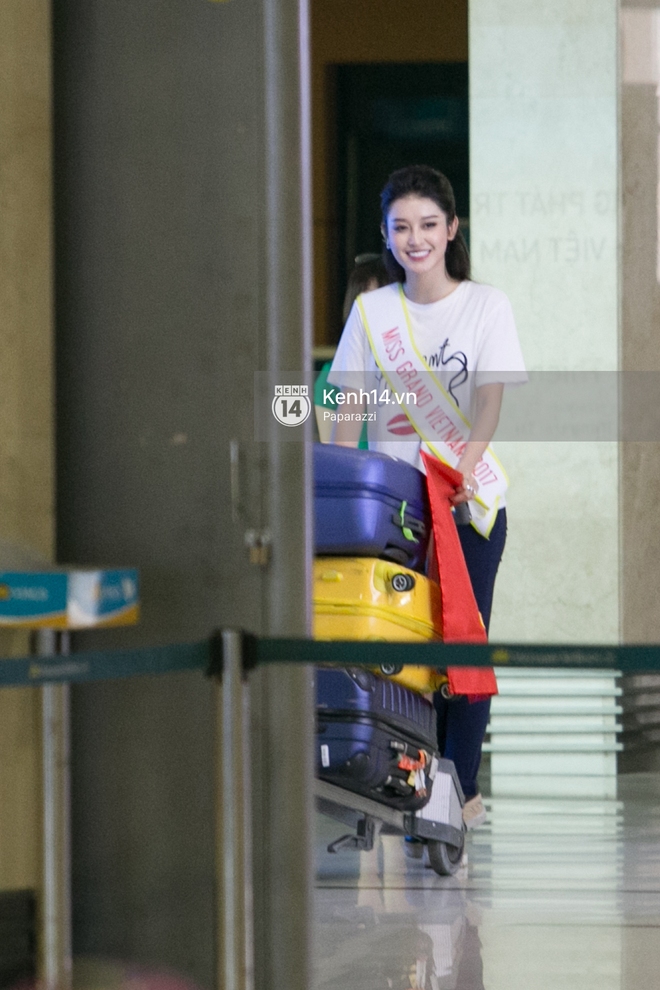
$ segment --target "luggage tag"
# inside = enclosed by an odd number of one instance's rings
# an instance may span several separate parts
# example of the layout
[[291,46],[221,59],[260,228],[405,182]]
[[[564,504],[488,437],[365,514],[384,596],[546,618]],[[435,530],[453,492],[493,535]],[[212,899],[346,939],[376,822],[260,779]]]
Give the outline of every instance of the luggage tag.
[[426,786],[426,782],[423,770],[419,770],[415,772],[414,790],[416,794],[421,797],[426,796],[427,792]]

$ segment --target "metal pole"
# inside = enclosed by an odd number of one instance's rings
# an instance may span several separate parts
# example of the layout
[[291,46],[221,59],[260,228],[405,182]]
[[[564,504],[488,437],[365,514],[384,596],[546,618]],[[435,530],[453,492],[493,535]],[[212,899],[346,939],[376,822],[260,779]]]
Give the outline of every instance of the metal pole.
[[248,686],[243,679],[241,640],[240,633],[225,629],[222,634],[224,659],[222,683],[217,686],[219,721],[217,737],[218,751],[217,824],[217,858],[221,904],[221,949],[218,962],[218,986],[224,990],[253,990],[252,935],[252,903],[250,837],[250,796],[249,697]]
[[[43,861],[42,957],[43,961],[43,979],[45,990],[70,990],[72,974],[71,901],[70,776],[70,689],[68,684],[49,684],[42,687]],[[37,631],[35,652],[39,656],[69,655],[69,634],[45,629]]]
[[[260,990],[309,990],[313,983],[312,962],[313,902],[312,874],[314,719],[311,671],[285,664],[256,670],[251,677],[253,773],[254,938],[255,984]],[[266,336],[269,373],[302,371],[302,384],[311,378],[312,306],[312,248],[308,0],[264,0],[264,88],[266,219]],[[305,636],[310,634],[312,538],[311,513],[311,422],[307,420],[304,442],[280,442],[273,419],[273,437],[267,448],[268,470],[264,494],[267,524],[272,540],[271,560],[265,575],[265,619],[263,632],[272,636]]]

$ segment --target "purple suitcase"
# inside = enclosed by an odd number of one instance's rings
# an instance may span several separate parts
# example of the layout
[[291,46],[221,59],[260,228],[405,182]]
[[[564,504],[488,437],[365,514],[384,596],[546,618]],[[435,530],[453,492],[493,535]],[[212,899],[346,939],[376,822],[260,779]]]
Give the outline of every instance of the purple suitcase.
[[[322,668],[316,668],[317,718],[317,773],[323,779],[403,811],[416,811],[428,802],[432,788],[432,759],[437,749],[436,715],[432,704],[419,694],[378,676],[363,668]],[[430,757],[425,773],[426,796],[419,796],[408,782],[409,773],[398,766],[402,755],[417,759],[421,749]]]
[[329,444],[316,444],[314,448],[315,513],[315,542],[317,555],[372,557],[383,557],[415,570],[424,571],[430,528],[430,517],[424,475],[409,463],[379,453]]

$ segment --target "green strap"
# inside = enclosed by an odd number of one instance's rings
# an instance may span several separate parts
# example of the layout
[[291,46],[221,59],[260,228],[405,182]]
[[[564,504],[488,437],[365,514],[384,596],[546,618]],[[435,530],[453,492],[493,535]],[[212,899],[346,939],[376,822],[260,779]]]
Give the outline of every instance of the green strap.
[[414,535],[409,527],[405,526],[405,512],[407,505],[407,501],[403,501],[401,504],[400,513],[400,523],[403,535],[408,541],[416,543],[419,542]]

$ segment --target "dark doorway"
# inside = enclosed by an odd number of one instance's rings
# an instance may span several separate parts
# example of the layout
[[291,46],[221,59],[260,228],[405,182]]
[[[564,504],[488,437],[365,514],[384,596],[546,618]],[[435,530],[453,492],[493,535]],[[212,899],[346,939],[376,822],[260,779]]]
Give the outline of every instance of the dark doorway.
[[427,164],[445,173],[453,184],[464,233],[469,234],[469,164],[468,63],[388,63],[336,66],[337,173],[336,184],[338,231],[336,259],[339,293],[335,304],[339,313],[344,287],[356,255],[381,250],[379,194],[390,172],[407,164]]

